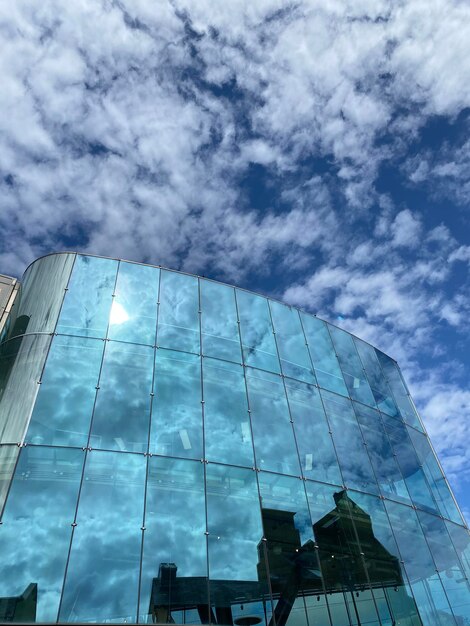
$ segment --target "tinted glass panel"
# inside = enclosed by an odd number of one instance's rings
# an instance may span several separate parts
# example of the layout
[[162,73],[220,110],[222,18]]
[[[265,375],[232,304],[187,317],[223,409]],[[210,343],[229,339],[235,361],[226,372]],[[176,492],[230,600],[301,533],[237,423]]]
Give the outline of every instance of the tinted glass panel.
[[59,620],[73,622],[82,621],[86,622],[99,621],[134,622],[136,618],[141,546],[146,460],[143,455],[93,451],[88,454],[77,515],[77,525],[74,532]]
[[383,412],[394,417],[399,415],[398,409],[395,403],[379,362],[374,348],[370,345],[356,338],[353,339],[360,357],[368,379],[377,407]]
[[195,353],[200,353],[199,306],[198,281],[196,277],[162,270],[161,274],[160,299],[157,342],[159,346]]
[[250,467],[254,466],[253,447],[246,395],[246,389],[243,368],[239,365],[213,359],[203,358],[204,396],[205,455],[208,460],[238,465],[246,465]]
[[102,358],[104,342],[100,340],[58,335],[54,337],[48,356],[46,365],[38,395],[26,437],[27,442],[35,444],[46,444],[72,446],[86,446],[87,442]]
[[459,558],[468,580],[470,580],[470,534],[466,528],[447,522],[445,522],[456,552]]
[[244,291],[236,290],[242,342],[244,362],[248,365],[265,370],[280,373],[280,366],[272,326],[268,302],[265,298]]
[[0,447],[0,518],[2,513],[5,500],[6,499],[11,479],[19,452],[19,448],[15,445],[4,445]]
[[154,351],[152,347],[115,342],[109,342],[106,347],[94,412],[90,441],[91,447],[134,452],[143,452],[147,450],[152,386]]
[[200,280],[201,300],[202,351],[204,355],[241,363],[241,351],[234,288],[208,281]]
[[343,484],[334,447],[325,415],[319,392],[315,387],[291,380],[286,378],[286,387],[290,410],[299,451],[303,475],[312,479],[335,484]]
[[344,395],[348,395],[342,374],[326,324],[322,321],[310,315],[302,313],[300,314],[306,337],[308,343],[308,347],[313,363],[317,380],[319,386],[331,391]]
[[58,322],[57,332],[67,334],[103,338],[106,334],[114,289],[118,262],[113,260],[77,255],[69,285]]
[[311,383],[315,381],[303,331],[300,320],[298,310],[271,300],[270,305],[282,370],[285,376]]
[[152,457],[149,460],[142,573],[140,607],[141,621],[149,623],[182,623],[207,622],[208,609],[207,553],[205,532],[206,524],[203,465],[199,462]]
[[155,345],[157,306],[160,269],[152,267],[120,262],[116,286],[110,316],[108,337],[112,339],[151,345]]
[[44,622],[56,622],[71,535],[84,457],[82,450],[28,446],[22,449],[0,529],[0,598],[11,598],[13,615],[9,621]]
[[300,471],[299,461],[283,383],[279,376],[247,368],[247,380],[256,458],[258,468],[276,472],[299,475]]
[[202,459],[203,455],[202,437],[201,372],[200,357],[195,355],[160,349],[156,350],[154,390],[155,395],[152,408],[152,420],[150,446],[151,452],[166,455]]

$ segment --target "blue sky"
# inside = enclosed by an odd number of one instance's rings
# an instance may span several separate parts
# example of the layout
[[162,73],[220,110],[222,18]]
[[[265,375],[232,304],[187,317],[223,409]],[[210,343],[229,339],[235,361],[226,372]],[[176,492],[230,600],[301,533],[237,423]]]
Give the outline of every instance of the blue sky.
[[470,239],[468,203],[470,188],[470,5],[458,0],[274,1],[216,3],[205,0],[84,0],[73,2],[18,0],[0,5],[1,76],[0,111],[0,271],[18,276],[35,257],[53,250],[72,249],[164,265],[216,278],[277,297],[335,322],[377,346],[398,360],[465,514],[470,518],[470,372],[468,336]]

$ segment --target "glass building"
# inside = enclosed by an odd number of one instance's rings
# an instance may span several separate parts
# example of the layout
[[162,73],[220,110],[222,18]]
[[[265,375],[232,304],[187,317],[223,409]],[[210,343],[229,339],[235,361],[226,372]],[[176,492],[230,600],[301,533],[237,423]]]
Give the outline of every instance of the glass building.
[[0,622],[63,622],[214,624],[229,626],[461,626],[470,624],[470,536],[395,361],[365,342],[336,327],[276,301],[213,281],[152,266],[64,252],[43,257],[29,266],[3,330],[0,357]]

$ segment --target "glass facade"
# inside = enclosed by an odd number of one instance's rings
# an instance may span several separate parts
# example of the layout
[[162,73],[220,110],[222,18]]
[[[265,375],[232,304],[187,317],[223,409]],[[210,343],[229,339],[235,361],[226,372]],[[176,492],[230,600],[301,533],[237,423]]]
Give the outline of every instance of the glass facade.
[[56,254],[37,260],[27,271],[0,347],[0,622],[46,622],[219,624],[225,626],[470,626],[470,536],[395,361],[349,333],[282,303],[210,280],[146,265],[76,254]]

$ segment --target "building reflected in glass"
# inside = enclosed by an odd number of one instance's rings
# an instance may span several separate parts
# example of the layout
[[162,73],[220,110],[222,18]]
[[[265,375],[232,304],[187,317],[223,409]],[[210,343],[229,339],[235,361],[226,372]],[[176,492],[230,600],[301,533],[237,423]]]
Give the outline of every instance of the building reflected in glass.
[[281,303],[210,280],[142,264],[66,253],[40,258],[28,268],[4,328],[0,352],[0,622],[214,624],[232,626],[470,626],[470,541],[468,532],[395,361],[347,332]]

